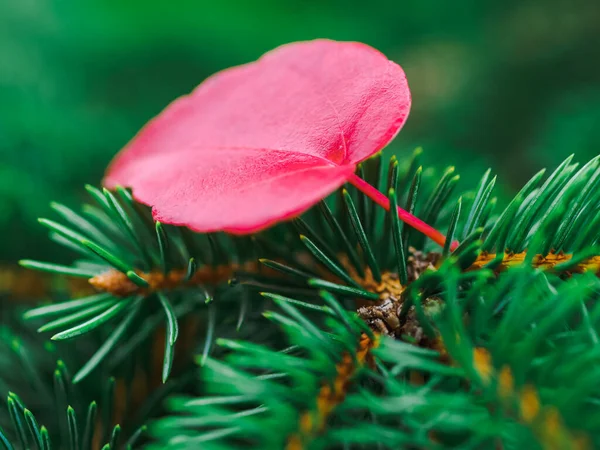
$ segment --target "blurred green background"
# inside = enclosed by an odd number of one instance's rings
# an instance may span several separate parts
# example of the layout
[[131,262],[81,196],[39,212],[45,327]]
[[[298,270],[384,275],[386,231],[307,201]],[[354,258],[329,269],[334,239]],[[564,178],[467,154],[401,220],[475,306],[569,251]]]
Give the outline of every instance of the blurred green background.
[[199,0],[164,1],[144,0],[1,0],[0,5],[0,227],[0,262],[23,257],[58,259],[57,246],[50,243],[35,218],[49,214],[48,202],[55,199],[73,207],[84,194],[83,183],[98,183],[109,160],[145,122],[160,111],[172,99],[187,92],[214,71],[253,60],[276,45],[320,37],[367,42],[401,64],[406,71],[413,96],[413,109],[407,124],[392,146],[402,156],[417,146],[424,146],[426,160],[437,166],[453,164],[468,182],[489,166],[494,169],[504,190],[514,190],[538,168],[554,165],[573,152],[580,161],[600,154],[600,1],[591,0],[450,1],[446,0],[292,1],[275,0],[206,2]]

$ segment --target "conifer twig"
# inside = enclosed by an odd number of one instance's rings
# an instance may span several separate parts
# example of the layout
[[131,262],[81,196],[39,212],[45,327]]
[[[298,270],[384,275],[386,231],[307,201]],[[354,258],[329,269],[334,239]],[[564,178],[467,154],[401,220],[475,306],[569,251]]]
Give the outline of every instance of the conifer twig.
[[[543,269],[550,270],[555,268],[560,269],[562,263],[563,265],[573,260],[573,254],[567,254],[562,252],[556,253],[552,252],[547,255],[537,254],[533,257],[532,263],[533,267]],[[581,273],[591,271],[598,273],[600,272],[600,255],[594,255],[577,262],[573,265],[569,265],[568,272],[575,273]],[[502,260],[495,269],[497,271],[503,271],[525,263],[527,256],[527,251],[519,253],[505,253]],[[477,270],[482,268],[496,259],[496,254],[483,252],[477,259],[468,270]]]
[[227,281],[238,271],[257,272],[260,266],[257,262],[252,261],[242,265],[232,264],[213,266],[203,266],[187,279],[187,271],[183,269],[174,269],[165,274],[159,270],[148,272],[136,271],[137,275],[147,282],[149,286],[145,289],[133,283],[126,274],[120,271],[113,269],[89,279],[89,283],[98,290],[108,292],[117,297],[124,297],[136,294],[147,294],[158,291],[172,289],[179,286],[214,285]]
[[366,334],[362,332],[358,346],[354,355],[345,352],[341,360],[336,366],[337,375],[333,381],[324,383],[319,392],[314,410],[301,413],[297,432],[290,437],[285,450],[302,450],[307,442],[316,435],[322,432],[325,427],[328,418],[334,410],[345,398],[352,379],[360,367],[369,363],[370,351],[378,346],[378,339],[372,340]]

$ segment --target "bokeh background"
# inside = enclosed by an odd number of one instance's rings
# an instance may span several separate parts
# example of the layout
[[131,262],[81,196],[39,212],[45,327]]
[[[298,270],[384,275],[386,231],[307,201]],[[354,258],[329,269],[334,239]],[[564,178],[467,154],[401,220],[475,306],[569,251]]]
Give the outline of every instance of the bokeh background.
[[501,1],[395,0],[215,1],[189,0],[0,0],[0,247],[0,262],[24,257],[57,259],[59,248],[49,242],[35,218],[49,214],[49,202],[54,199],[73,207],[83,197],[85,183],[98,184],[109,160],[145,122],[160,111],[172,99],[187,92],[214,71],[253,60],[271,48],[292,41],[324,37],[365,42],[381,50],[405,68],[413,95],[413,111],[404,129],[392,146],[392,150],[403,156],[419,145],[425,149],[425,160],[437,167],[455,165],[464,182],[471,182],[490,166],[499,175],[501,190],[514,191],[539,168],[554,165],[572,152],[582,161],[600,154],[600,1],[596,0],[505,0]]

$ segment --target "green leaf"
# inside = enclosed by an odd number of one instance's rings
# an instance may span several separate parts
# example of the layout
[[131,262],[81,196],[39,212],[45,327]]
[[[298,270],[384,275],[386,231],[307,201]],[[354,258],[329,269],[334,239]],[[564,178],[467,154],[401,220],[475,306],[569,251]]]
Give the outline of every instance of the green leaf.
[[162,384],[166,383],[168,379],[171,372],[174,358],[175,347],[174,343],[170,342],[168,335],[165,335],[165,345],[163,361],[162,370]]
[[7,403],[11,420],[15,429],[16,429],[22,448],[29,448],[30,446],[27,436],[27,432],[22,422],[21,417],[22,412],[17,406],[15,399],[14,399],[9,392],[9,395],[7,399]]
[[208,321],[207,328],[204,345],[202,353],[200,366],[202,366],[206,363],[209,353],[214,341],[214,332],[216,324],[216,310],[215,306],[212,301],[208,306]]
[[138,298],[123,321],[116,327],[98,350],[75,375],[73,379],[73,384],[76,384],[87,376],[90,372],[94,370],[97,366],[113,349],[127,330],[135,317],[141,304],[141,299]]
[[157,296],[162,306],[166,316],[167,322],[167,327],[166,325],[167,332],[165,336],[165,353],[163,363],[162,382],[166,383],[172,367],[176,342],[178,335],[178,321],[174,310],[168,299],[162,294],[158,293]]
[[82,213],[100,229],[104,230],[108,238],[119,248],[126,249],[130,252],[135,250],[128,237],[124,234],[112,212],[108,206],[109,210],[103,210],[95,206],[87,204],[82,205]]
[[168,274],[170,270],[169,257],[169,241],[165,230],[161,223],[158,220],[155,224],[156,234],[159,245],[162,269],[164,274]]
[[512,227],[512,222],[519,208],[525,199],[539,184],[545,172],[545,168],[533,176],[511,201],[502,214],[496,221],[493,227],[485,239],[484,248],[490,250],[495,247],[499,253],[504,251],[506,244],[506,240]]
[[582,195],[582,200],[586,200],[587,194],[594,185],[595,181],[593,177],[590,181],[593,181],[592,185],[585,186],[582,188],[578,185],[583,181],[590,171],[594,171],[600,157],[600,155],[590,161],[579,170],[562,188],[546,208],[544,213],[538,222],[542,223],[550,217],[555,209],[563,206],[568,202],[571,213],[567,214],[561,221],[555,229],[555,235],[553,238],[553,247],[557,247],[554,243],[557,239],[559,246],[563,239],[559,227],[561,225],[571,223],[578,209],[582,205],[576,200],[572,202],[573,190],[577,188],[577,194]]
[[22,267],[35,270],[69,276],[84,278],[92,278],[98,274],[88,270],[80,269],[51,263],[47,263],[30,260],[20,260],[19,263]]
[[400,195],[404,194],[407,186],[408,186],[411,179],[414,181],[414,177],[416,174],[416,172],[420,170],[420,161],[422,156],[423,150],[421,147],[417,147],[414,151],[409,165],[400,182],[397,186],[391,186],[393,187],[397,187],[397,191]]
[[379,300],[379,295],[375,293],[368,291],[364,289],[358,289],[330,282],[325,280],[317,279],[312,279],[308,280],[308,284],[313,287],[333,292],[337,294],[343,295],[351,297],[356,297],[363,298],[374,301]]
[[105,197],[112,210],[119,221],[123,230],[129,237],[132,244],[136,247],[140,254],[141,259],[146,266],[148,268],[152,267],[152,260],[145,245],[140,240],[135,232],[135,228],[130,218],[117,199],[108,189],[104,188],[103,191]]
[[247,315],[249,307],[249,293],[244,290],[240,295],[240,307],[237,321],[236,326],[236,331],[240,331],[243,323]]
[[340,224],[333,214],[327,204],[324,200],[319,203],[319,209],[329,225],[334,235],[341,239],[343,246],[350,261],[360,277],[364,277],[364,271],[357,253]]
[[[367,160],[364,164],[365,174],[364,180],[368,182],[372,186],[379,190],[382,189],[382,171],[383,167],[382,163],[383,157],[381,150]],[[377,230],[376,227],[380,222],[380,220],[383,216],[384,212],[383,208],[378,208],[373,205],[366,195],[362,194],[370,207],[366,219],[368,219],[364,222],[365,230],[370,234],[370,238],[375,238]]]
[[82,239],[81,244],[92,251],[94,253],[99,256],[118,270],[125,274],[133,269],[132,267],[124,261],[119,258],[115,255],[111,253],[91,241],[83,240]]
[[82,450],[92,450],[93,440],[94,435],[96,428],[97,406],[96,402],[92,401],[88,408],[86,419],[86,424],[83,437],[82,446]]
[[484,213],[489,205],[488,201],[496,181],[496,177],[494,177],[485,187],[482,191],[477,193],[473,204],[471,210],[469,225],[466,229],[468,231],[463,236],[468,236],[475,228],[483,228],[485,225],[484,221],[485,217]]
[[313,275],[294,268],[288,266],[284,264],[264,258],[260,258],[259,262],[267,267],[285,274],[290,275],[295,278],[305,281],[307,279],[312,277]]
[[298,232],[299,235],[303,235],[307,237],[318,246],[321,251],[331,259],[336,265],[340,266],[341,264],[338,258],[336,253],[333,248],[329,246],[325,239],[321,236],[301,218],[297,218],[291,222],[294,227]]
[[52,331],[72,324],[81,321],[81,320],[96,314],[101,311],[104,311],[116,304],[119,300],[112,298],[104,301],[105,302],[96,303],[89,307],[80,309],[74,313],[57,319],[47,323],[36,330],[41,333],[42,332]]
[[131,270],[126,273],[128,279],[138,286],[138,287],[145,288],[149,287],[149,283],[135,272]]
[[9,440],[4,433],[4,432],[0,427],[0,444],[2,444],[4,449],[5,450],[14,450],[14,448]]
[[[383,231],[379,245],[381,252],[382,261],[387,262],[390,260],[390,250],[392,238],[391,235],[391,223],[389,212],[385,214],[384,219]],[[398,168],[399,164],[397,159],[394,154],[390,160],[388,171],[388,176],[387,187],[385,191],[389,193],[390,189],[394,189],[396,191],[398,184]],[[379,211],[381,208],[377,208]]]
[[[318,340],[323,345],[323,349],[329,353],[333,357],[339,357],[328,339],[323,332],[320,331],[317,326],[299,311],[293,307],[291,303],[277,298],[273,298],[274,302],[280,307],[304,330],[314,339]],[[275,313],[271,313],[271,317],[275,317]]]
[[146,433],[147,429],[147,425],[142,425],[132,434],[128,440],[125,445],[125,448],[128,449],[132,448],[137,442],[142,435]]
[[[370,225],[369,225],[371,213],[371,202],[369,198],[362,192],[357,192],[357,201],[358,207],[355,213],[357,216],[357,220],[362,224],[364,224],[364,228],[370,231]],[[357,173],[358,177],[364,180],[366,179],[365,172],[365,168],[364,163],[357,164]]]
[[37,221],[46,227],[51,230],[66,238],[71,242],[80,245],[81,241],[87,239],[84,236],[56,222],[46,219],[41,218]]
[[190,281],[193,277],[195,274],[197,270],[197,265],[194,257],[191,257],[188,262],[187,270],[186,275],[183,281],[186,283]]
[[112,295],[107,293],[102,293],[93,295],[74,300],[58,303],[31,309],[24,314],[23,318],[27,320],[52,316],[95,305],[95,304],[104,302],[106,300],[112,298]]
[[120,425],[117,424],[113,429],[112,436],[111,434],[110,447],[112,449],[116,449],[118,448],[118,444],[121,433],[121,429]]
[[300,238],[303,243],[307,248],[315,257],[318,260],[322,263],[334,274],[356,288],[360,288],[360,285],[356,282],[342,269],[338,266],[330,259],[309,239],[305,236],[301,235]]
[[574,171],[575,167],[569,165],[574,155],[571,155],[552,173],[531,199],[523,211],[521,211],[512,227],[513,232],[510,238],[510,248],[520,252],[523,248],[525,239],[535,218],[542,209],[545,205],[550,198],[563,186],[570,174]]
[[381,272],[378,265],[361,222],[355,208],[351,198],[347,191],[343,188],[343,196],[349,215],[353,227],[364,255],[375,279],[379,283],[381,280]]
[[157,292],[157,296],[163,308],[167,321],[167,338],[171,345],[174,345],[177,339],[179,330],[177,318],[174,310],[172,306],[167,297],[163,294]]
[[454,240],[455,232],[460,216],[462,200],[462,197],[459,197],[457,204],[453,211],[448,230],[445,243],[443,249],[442,255],[445,259],[450,253],[451,244]]
[[475,230],[460,243],[458,247],[454,250],[453,255],[458,258],[466,249],[470,247],[473,243],[478,241],[483,231],[483,228],[479,228]]
[[[127,341],[120,345],[113,353],[107,365],[111,370],[117,367],[132,355],[135,349],[139,348],[156,330],[164,320],[164,315],[162,310],[147,316],[140,325],[136,327],[134,332],[132,332]],[[177,317],[182,317],[198,308],[198,302],[195,297],[191,297],[189,301],[180,303],[174,308]]]
[[334,314],[334,311],[327,307],[313,304],[314,303],[309,303],[275,294],[263,292],[259,293],[264,297],[269,298],[275,301],[282,302],[287,302],[303,308],[309,310],[317,311],[332,315]]
[[397,208],[397,198],[394,190],[390,189],[388,195],[390,202],[390,209],[389,214],[392,231],[392,236],[395,250],[396,260],[400,282],[404,287],[408,282],[408,276],[402,231],[402,225],[396,212]]
[[483,175],[475,192],[475,196],[468,215],[463,231],[462,236],[465,237],[471,235],[473,231],[477,226],[478,218],[482,211],[488,197],[495,182],[495,178],[488,184],[488,179],[491,173],[491,169],[488,169]]
[[56,334],[50,338],[53,340],[61,340],[70,339],[92,331],[107,322],[113,318],[130,305],[132,299],[124,299],[114,305],[101,314],[81,324]]
[[60,413],[58,415],[59,427],[61,442],[65,442],[69,439],[68,430],[68,426],[66,422],[66,418],[62,412],[66,410],[68,405],[67,400],[67,390],[65,384],[65,378],[63,373],[57,368],[54,372],[53,377],[53,381],[56,400],[57,409]]
[[41,426],[42,444],[43,442],[42,449],[43,450],[51,450],[52,448],[51,442],[48,430],[43,426]]
[[43,446],[43,441],[39,426],[34,416],[28,409],[24,409],[23,414],[28,427],[31,434],[34,438],[36,442],[38,449],[42,450]]
[[335,315],[351,333],[356,335],[358,331],[355,326],[346,310],[344,310],[334,297],[326,291],[320,291],[319,295],[324,301],[331,309]]
[[[423,171],[422,167],[418,167],[413,178],[409,191],[407,199],[406,207],[404,209],[410,214],[415,215],[415,210],[421,182],[422,172]],[[411,233],[410,227],[404,227],[402,222],[401,226],[402,236],[403,248],[408,248],[408,243]]]
[[[423,221],[429,224],[435,224],[439,215],[459,180],[461,176],[457,175],[454,175],[455,167],[448,167],[444,172],[437,184],[424,208],[420,214],[423,219]],[[425,235],[419,234],[414,241],[414,245],[420,248],[424,245],[425,239]]]
[[111,424],[111,420],[114,409],[115,399],[115,378],[110,376],[104,386],[103,392],[102,403],[101,401],[102,408],[100,409],[102,417],[101,416],[102,430],[102,437],[100,441],[104,442],[108,440],[110,436],[110,429],[109,424]]
[[135,202],[130,191],[120,186],[116,186],[115,189],[121,199],[121,203],[125,212],[131,221],[132,229],[136,232],[136,236],[139,242],[143,244],[148,256],[153,262],[158,263],[154,250],[155,244],[155,223],[148,211],[147,207],[139,203]]
[[71,450],[79,450],[79,436],[76,415],[74,409],[70,406],[68,406],[67,411],[67,417],[68,425],[70,440],[70,446]]
[[600,214],[596,217],[592,216],[586,226],[581,229],[579,233],[575,238],[571,248],[575,251],[583,249],[591,243],[597,243],[598,237],[600,234]]
[[114,216],[114,212],[109,203],[107,199],[100,190],[91,185],[87,184],[85,188],[90,195],[106,212],[110,213],[113,218],[117,218]]

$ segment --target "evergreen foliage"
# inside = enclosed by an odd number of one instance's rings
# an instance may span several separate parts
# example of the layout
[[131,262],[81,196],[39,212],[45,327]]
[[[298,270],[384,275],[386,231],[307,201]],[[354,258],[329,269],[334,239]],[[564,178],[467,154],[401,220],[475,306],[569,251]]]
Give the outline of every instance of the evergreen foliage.
[[[447,245],[439,250],[349,185],[298,218],[253,236],[203,235],[153,221],[147,208],[136,203],[126,188],[112,192],[86,187],[92,201],[77,211],[53,203],[58,220],[41,219],[52,240],[72,250],[79,258],[69,267],[50,262],[22,261],[24,267],[89,280],[88,292],[22,312],[20,306],[9,305],[0,346],[0,384],[8,398],[0,417],[0,448],[45,448],[302,449],[349,448],[515,448],[579,449],[600,447],[599,370],[600,272],[600,156],[581,166],[567,159],[549,175],[540,170],[501,211],[493,194],[496,180],[488,170],[471,191],[457,192],[459,177],[451,167],[438,176],[420,166],[420,149],[407,164],[384,160],[380,154],[360,166],[357,174],[388,194],[391,205],[400,205],[437,228],[447,230]],[[452,251],[449,243],[456,240],[461,244]]]

